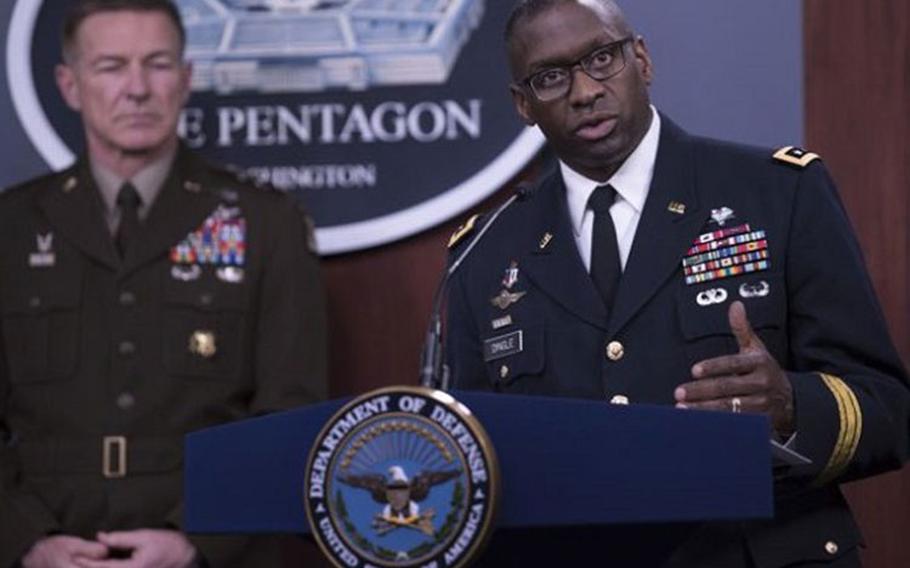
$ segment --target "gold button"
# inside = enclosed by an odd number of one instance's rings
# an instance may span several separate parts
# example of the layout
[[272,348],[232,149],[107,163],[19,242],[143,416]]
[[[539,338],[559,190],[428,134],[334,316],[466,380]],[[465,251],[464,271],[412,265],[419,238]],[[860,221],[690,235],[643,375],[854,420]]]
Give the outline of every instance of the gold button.
[[211,359],[217,352],[216,337],[212,331],[204,330],[196,330],[191,336],[189,342],[189,350],[192,354],[197,355],[205,359]]
[[507,377],[510,371],[508,366],[504,365],[502,365],[500,369],[500,377],[504,379]]
[[628,397],[624,395],[616,395],[611,398],[610,403],[617,405],[628,405],[629,401]]
[[617,341],[612,341],[607,345],[606,352],[607,357],[612,361],[616,362],[623,358],[625,353],[623,344]]
[[833,541],[828,541],[825,545],[825,550],[828,554],[833,555],[837,554],[839,547],[837,543]]

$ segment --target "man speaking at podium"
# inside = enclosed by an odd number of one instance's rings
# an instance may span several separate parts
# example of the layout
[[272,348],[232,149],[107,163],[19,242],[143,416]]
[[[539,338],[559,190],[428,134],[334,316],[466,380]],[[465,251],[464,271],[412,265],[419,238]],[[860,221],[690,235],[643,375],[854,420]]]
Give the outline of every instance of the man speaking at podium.
[[250,186],[235,176],[208,165],[178,142],[176,127],[181,109],[189,95],[191,68],[183,59],[185,38],[179,12],[170,0],[75,0],[64,24],[63,61],[55,75],[65,102],[83,118],[87,153],[72,167],[0,194],[0,491],[0,567],[105,567],[274,566],[280,548],[253,546],[244,538],[189,537],[181,532],[182,438],[187,431],[321,399],[325,393],[324,299],[307,219],[289,197]]
[[[830,177],[816,155],[794,148],[767,151],[700,138],[686,133],[650,105],[648,88],[656,72],[645,45],[612,0],[524,0],[513,10],[506,32],[513,98],[520,118],[542,130],[559,159],[559,168],[502,212],[454,277],[449,303],[448,354],[455,388],[597,399],[616,404],[659,403],[683,408],[767,414],[776,438],[813,462],[793,469],[775,485],[776,516],[773,521],[701,526],[684,538],[667,565],[711,567],[857,566],[861,538],[837,484],[900,466],[906,456],[910,396],[905,371],[890,339],[859,248]],[[484,219],[454,234],[450,247],[459,253]],[[609,560],[610,550],[602,549],[596,557]],[[561,554],[575,554],[574,541]]]

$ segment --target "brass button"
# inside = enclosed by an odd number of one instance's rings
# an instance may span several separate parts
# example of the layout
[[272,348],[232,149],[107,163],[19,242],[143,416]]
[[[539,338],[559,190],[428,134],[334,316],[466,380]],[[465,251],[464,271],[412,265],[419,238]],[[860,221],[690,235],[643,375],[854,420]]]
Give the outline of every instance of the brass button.
[[828,541],[825,545],[825,550],[829,555],[834,555],[838,553],[839,547],[837,543],[833,541]]
[[502,365],[500,369],[500,376],[503,380],[504,379],[508,376],[510,371],[508,366],[506,365]]
[[123,341],[118,344],[118,353],[124,356],[128,356],[133,355],[136,351],[136,346],[134,342],[128,341]]
[[616,395],[611,398],[610,403],[617,405],[628,405],[629,401],[628,397],[624,395]]
[[621,360],[624,356],[625,353],[623,344],[618,341],[611,341],[606,348],[606,355],[610,360],[615,362]]
[[123,392],[117,397],[116,402],[117,407],[123,410],[128,410],[132,408],[135,404],[135,396],[128,392]]
[[119,296],[118,300],[121,306],[133,306],[136,302],[136,297],[134,293],[127,291],[122,291]]
[[216,336],[212,331],[206,330],[196,330],[190,337],[188,346],[190,353],[201,357],[205,359],[210,359],[216,355],[217,349]]

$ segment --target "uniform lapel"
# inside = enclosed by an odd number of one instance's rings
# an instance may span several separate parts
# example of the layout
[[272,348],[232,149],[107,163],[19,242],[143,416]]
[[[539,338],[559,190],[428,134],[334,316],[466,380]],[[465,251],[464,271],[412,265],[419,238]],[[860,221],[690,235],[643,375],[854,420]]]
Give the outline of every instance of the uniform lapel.
[[528,250],[521,264],[525,272],[533,282],[555,301],[580,318],[606,331],[607,313],[602,301],[580,258],[571,227],[561,175],[556,172],[545,180],[532,197],[535,211],[528,224],[535,232],[528,234]]
[[39,206],[46,216],[52,228],[87,256],[114,270],[119,266],[119,260],[103,214],[101,201],[85,159],[57,178],[59,182],[40,199]]
[[122,266],[122,276],[126,276],[145,264],[158,258],[200,226],[215,209],[219,202],[218,196],[213,192],[203,166],[182,148],[176,159],[175,164],[143,225],[137,244],[128,253]]
[[[705,220],[699,209],[693,144],[688,139],[688,135],[666,118],[662,116],[662,128],[653,180],[616,299],[616,308],[609,324],[611,334],[617,333],[657,292],[663,283],[677,271],[684,256]],[[671,212],[671,201],[684,205],[684,213],[677,207]]]

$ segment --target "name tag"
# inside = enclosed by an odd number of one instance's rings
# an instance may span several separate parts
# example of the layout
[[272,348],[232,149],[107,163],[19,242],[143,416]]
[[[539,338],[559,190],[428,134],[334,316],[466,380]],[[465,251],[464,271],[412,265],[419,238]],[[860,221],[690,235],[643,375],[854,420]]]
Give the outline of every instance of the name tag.
[[523,331],[519,330],[508,334],[495,337],[484,341],[484,360],[488,362],[519,353],[523,350]]

